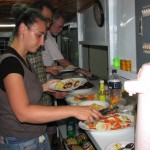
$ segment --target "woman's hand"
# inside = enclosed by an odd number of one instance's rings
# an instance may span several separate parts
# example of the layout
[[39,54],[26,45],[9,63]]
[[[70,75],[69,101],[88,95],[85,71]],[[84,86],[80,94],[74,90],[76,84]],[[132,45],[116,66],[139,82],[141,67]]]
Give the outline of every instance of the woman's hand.
[[50,91],[49,86],[54,83],[59,81],[61,80],[55,79],[51,80],[50,80],[43,84],[42,83],[43,88],[43,92],[47,92],[45,91],[52,92],[57,92],[53,90],[51,90]]
[[74,108],[72,110],[74,117],[80,120],[86,121],[84,122],[86,123],[95,122],[93,121],[100,119],[98,118],[102,117],[102,114],[96,110],[89,106],[74,106]]

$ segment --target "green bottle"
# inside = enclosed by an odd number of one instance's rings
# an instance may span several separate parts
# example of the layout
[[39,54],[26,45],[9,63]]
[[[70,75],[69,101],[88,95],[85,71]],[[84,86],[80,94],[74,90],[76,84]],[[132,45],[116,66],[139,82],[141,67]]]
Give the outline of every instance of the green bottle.
[[67,129],[67,138],[74,137],[76,137],[76,132],[75,119],[73,118],[69,118],[67,121],[66,127]]

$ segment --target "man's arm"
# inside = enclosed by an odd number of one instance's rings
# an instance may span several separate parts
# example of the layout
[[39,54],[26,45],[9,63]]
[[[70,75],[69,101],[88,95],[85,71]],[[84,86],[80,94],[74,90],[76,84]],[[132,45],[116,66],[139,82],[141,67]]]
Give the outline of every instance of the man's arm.
[[65,59],[60,59],[56,61],[60,64],[58,65],[60,65],[64,67],[64,68],[70,66],[76,67],[72,64],[72,63]]
[[[75,67],[72,63],[65,59],[60,59],[62,60],[57,60],[57,61],[59,64],[60,65],[64,67],[72,66]],[[92,76],[92,73],[85,70],[81,68],[77,69],[76,68],[76,72],[80,73],[89,78],[90,77]]]
[[58,75],[59,74],[58,70],[60,69],[64,69],[63,68],[62,66],[46,66],[45,69],[46,73],[50,73],[54,75]]

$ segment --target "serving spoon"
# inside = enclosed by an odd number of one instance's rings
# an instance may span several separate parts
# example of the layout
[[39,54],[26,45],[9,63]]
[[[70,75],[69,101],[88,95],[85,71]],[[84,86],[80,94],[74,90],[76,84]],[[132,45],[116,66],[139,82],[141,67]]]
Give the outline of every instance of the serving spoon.
[[134,143],[129,143],[122,148],[121,148],[117,150],[122,150],[127,149],[134,150]]
[[110,112],[114,110],[120,108],[116,105],[111,108],[110,107],[103,109],[99,110],[99,111],[102,115],[106,115]]

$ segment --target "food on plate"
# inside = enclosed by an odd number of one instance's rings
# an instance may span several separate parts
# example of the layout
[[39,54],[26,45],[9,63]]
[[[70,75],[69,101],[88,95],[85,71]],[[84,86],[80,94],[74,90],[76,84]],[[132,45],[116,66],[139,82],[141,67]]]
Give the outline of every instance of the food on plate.
[[73,84],[72,82],[68,82],[66,83],[65,83],[63,87],[64,89],[71,88]]
[[72,65],[68,65],[70,66],[65,67],[65,69],[76,68],[76,67]]
[[105,109],[104,108],[104,106],[94,103],[90,105],[88,105],[97,110]]
[[132,122],[128,117],[124,115],[114,114],[112,115],[100,117],[100,119],[99,120],[92,123],[86,125],[88,129],[102,130],[114,130],[121,129],[131,126]]
[[108,145],[105,149],[108,150],[134,150],[135,148],[134,143],[130,141],[119,141],[121,142],[112,143]]
[[94,100],[98,99],[98,94],[92,94],[94,93],[90,94],[78,94],[74,97],[72,97],[71,103],[78,103],[85,100]]
[[76,81],[75,81],[74,85],[75,87],[80,85],[80,81],[78,80]]
[[58,89],[62,89],[60,90],[65,89],[69,89],[70,88],[79,86],[81,84],[79,80],[69,79],[71,80],[68,80],[65,82],[60,81],[56,83],[55,88]]
[[113,146],[113,150],[117,150],[121,148],[122,148],[122,144],[118,143],[115,143]]
[[94,100],[98,99],[98,94],[94,94],[93,93],[89,94],[80,94],[76,95],[76,98],[75,96],[73,100],[75,101],[82,100],[80,99],[85,100]]
[[81,89],[87,89],[95,87],[94,86],[94,84],[90,82],[86,82],[85,84],[77,88],[76,90]]
[[60,81],[56,83],[55,88],[58,89],[63,89],[64,85],[65,84],[61,81]]

